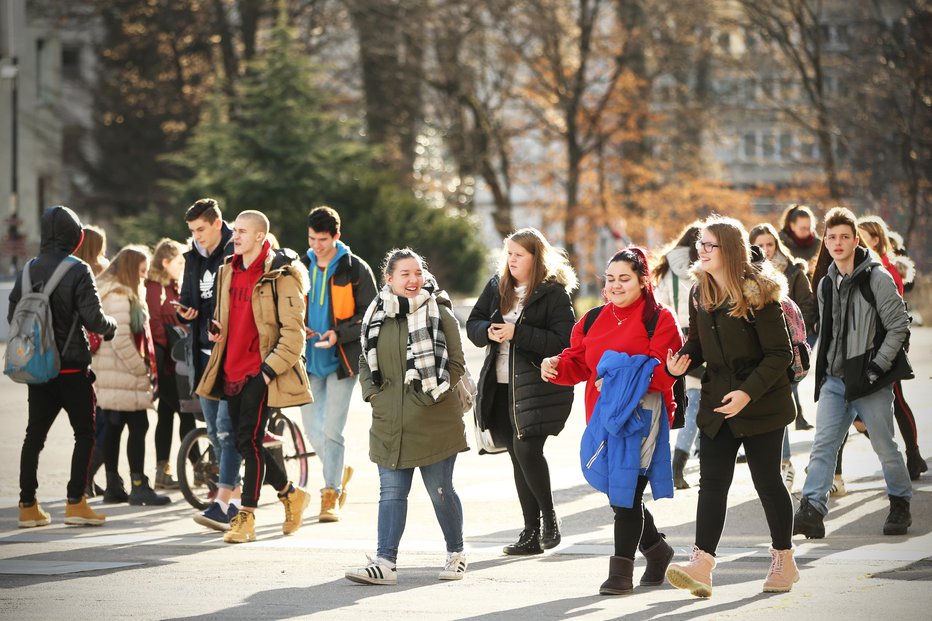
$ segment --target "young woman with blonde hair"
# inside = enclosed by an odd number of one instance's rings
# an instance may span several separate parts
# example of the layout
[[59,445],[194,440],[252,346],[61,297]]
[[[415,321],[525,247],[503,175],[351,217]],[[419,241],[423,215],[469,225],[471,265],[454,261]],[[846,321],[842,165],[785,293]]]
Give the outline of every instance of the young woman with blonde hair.
[[669,582],[700,597],[711,597],[715,554],[725,525],[728,492],[733,479],[737,452],[743,445],[754,484],[770,528],[772,564],[762,590],[766,592],[788,592],[799,578],[792,551],[793,505],[780,473],[784,429],[796,416],[787,371],[793,356],[780,301],[786,290],[786,279],[768,263],[752,267],[747,234],[740,223],[731,218],[713,217],[704,222],[697,246],[700,259],[691,272],[697,281],[690,304],[690,328],[686,345],[677,353],[667,352],[667,370],[676,377],[705,362],[706,366],[697,421],[703,435],[700,445],[700,487],[697,510],[695,544],[688,564],[671,564],[666,573]]
[[[107,480],[104,502],[129,502],[136,505],[158,505],[170,503],[170,498],[154,493],[144,474],[145,450],[145,439],[148,426],[147,411],[153,404],[152,380],[155,363],[143,282],[148,271],[150,251],[142,246],[126,246],[116,255],[110,265],[97,279],[104,312],[116,318],[117,330],[113,340],[103,342],[93,358],[93,368],[97,377],[95,385],[102,416],[106,417],[105,459]],[[119,453],[123,426],[129,427],[127,452],[132,480],[131,492],[128,496],[118,473]]]
[[502,550],[509,555],[536,555],[559,544],[561,536],[553,501],[549,467],[543,452],[546,439],[562,430],[572,408],[573,392],[571,387],[549,384],[541,379],[539,370],[542,359],[558,354],[568,346],[575,319],[569,292],[576,287],[576,275],[563,254],[556,250],[536,228],[524,228],[513,233],[504,241],[498,273],[489,280],[467,320],[467,336],[477,347],[486,347],[486,356],[478,383],[477,411],[480,428],[488,429],[507,447],[525,525],[517,541]]

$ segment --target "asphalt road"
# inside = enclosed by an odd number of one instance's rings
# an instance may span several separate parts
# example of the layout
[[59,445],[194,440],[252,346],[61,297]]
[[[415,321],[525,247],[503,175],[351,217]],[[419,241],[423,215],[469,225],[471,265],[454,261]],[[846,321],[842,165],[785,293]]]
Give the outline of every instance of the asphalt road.
[[[443,539],[419,478],[412,489],[406,533],[401,546],[397,587],[358,586],[343,579],[344,568],[362,564],[375,548],[378,483],[376,470],[367,457],[369,410],[356,393],[347,430],[347,462],[356,467],[342,523],[317,524],[315,499],[302,529],[290,538],[281,536],[282,509],[265,487],[257,516],[258,542],[236,546],[224,544],[218,534],[199,527],[190,518],[193,512],[176,491],[173,504],[155,509],[106,505],[107,525],[101,528],[75,528],[62,525],[72,435],[64,415],[55,423],[40,462],[40,502],[52,513],[53,524],[39,529],[17,529],[18,460],[26,422],[26,390],[3,377],[0,384],[0,619],[306,619],[615,619],[827,619],[932,619],[932,472],[914,484],[913,525],[906,537],[884,537],[881,532],[888,506],[878,462],[864,436],[854,435],[844,453],[848,495],[832,502],[825,539],[811,542],[795,538],[802,579],[789,594],[760,593],[769,564],[767,527],[745,466],[738,466],[711,600],[700,600],[667,585],[616,598],[598,597],[598,585],[605,579],[612,547],[612,514],[605,497],[588,487],[579,470],[578,446],[584,423],[581,394],[565,432],[547,443],[557,510],[563,521],[564,543],[545,555],[521,559],[502,556],[501,547],[515,538],[522,522],[507,456],[479,456],[474,450],[458,456],[454,481],[464,504],[469,569],[465,581],[450,583],[436,580],[444,559]],[[905,384],[906,395],[917,415],[921,447],[932,456],[932,328],[915,329],[911,356],[918,378]],[[697,489],[693,487],[670,500],[648,501],[658,524],[682,559],[692,546]],[[799,493],[814,432],[790,432]],[[802,386],[805,412],[814,420],[810,377]],[[483,353],[468,346],[469,366],[477,376]],[[686,478],[697,482],[698,461],[690,460]],[[320,473],[315,463],[309,488],[320,487]],[[147,472],[155,471],[150,442]],[[636,561],[636,580],[644,566],[641,558]]]

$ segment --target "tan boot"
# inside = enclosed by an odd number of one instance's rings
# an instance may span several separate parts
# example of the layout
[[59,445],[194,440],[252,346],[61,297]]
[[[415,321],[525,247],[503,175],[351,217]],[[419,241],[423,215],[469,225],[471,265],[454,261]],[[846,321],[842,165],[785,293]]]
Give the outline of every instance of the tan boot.
[[69,525],[101,526],[105,524],[106,516],[92,510],[87,503],[86,496],[76,503],[66,502],[64,524]]
[[347,486],[352,477],[354,470],[351,466],[345,466],[344,468],[341,486],[341,492],[339,496],[338,503],[339,508],[342,508],[345,503],[347,494]]
[[295,485],[294,490],[285,496],[280,496],[279,499],[283,504],[285,512],[285,519],[282,526],[283,535],[289,535],[294,533],[301,527],[303,519],[303,514],[310,502],[310,494]]
[[711,597],[712,591],[712,571],[716,564],[715,558],[706,552],[694,546],[689,562],[685,564],[670,564],[666,572],[667,580],[675,587],[687,590],[694,596],[705,598]]
[[319,522],[323,523],[328,522],[337,522],[341,520],[340,509],[337,502],[337,493],[335,489],[323,489],[321,496],[321,505],[319,517]]
[[799,581],[799,573],[795,561],[792,549],[784,550],[777,550],[772,547],[769,550],[772,558],[772,562],[766,579],[763,585],[763,592],[789,592],[795,582]]
[[237,515],[232,518],[231,523],[230,530],[224,533],[224,542],[231,543],[245,543],[255,541],[256,537],[255,530],[255,517],[253,512],[242,510]]
[[50,514],[42,509],[37,500],[29,506],[24,506],[23,503],[19,503],[19,513],[18,528],[28,528],[44,526],[50,524]]

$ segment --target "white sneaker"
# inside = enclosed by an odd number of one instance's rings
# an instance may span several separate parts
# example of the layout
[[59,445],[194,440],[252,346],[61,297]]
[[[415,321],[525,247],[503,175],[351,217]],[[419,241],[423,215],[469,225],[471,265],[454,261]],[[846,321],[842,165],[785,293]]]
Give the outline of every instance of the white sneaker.
[[830,497],[842,497],[846,495],[846,488],[845,483],[842,477],[838,475],[836,475],[833,480],[833,484],[830,490]]
[[448,554],[444,569],[439,573],[439,580],[463,580],[468,564],[465,552],[460,552],[453,552]]
[[374,559],[366,555],[369,562],[366,566],[345,571],[345,577],[351,581],[364,584],[387,585],[393,585],[397,584],[397,573],[395,564],[385,559],[377,557]]
[[795,468],[790,460],[781,463],[781,473],[783,480],[788,492],[792,494],[795,477]]

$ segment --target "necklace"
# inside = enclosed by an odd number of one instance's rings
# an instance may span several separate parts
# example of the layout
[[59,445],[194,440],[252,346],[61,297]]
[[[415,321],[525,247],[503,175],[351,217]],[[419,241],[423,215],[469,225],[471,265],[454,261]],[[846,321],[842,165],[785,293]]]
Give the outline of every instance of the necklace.
[[612,303],[610,303],[610,309],[616,321],[618,326],[621,326],[623,322],[627,319],[627,317],[621,318],[619,319],[615,311],[615,305]]

